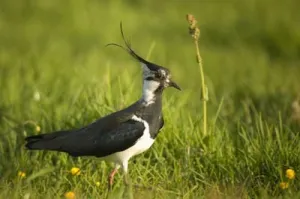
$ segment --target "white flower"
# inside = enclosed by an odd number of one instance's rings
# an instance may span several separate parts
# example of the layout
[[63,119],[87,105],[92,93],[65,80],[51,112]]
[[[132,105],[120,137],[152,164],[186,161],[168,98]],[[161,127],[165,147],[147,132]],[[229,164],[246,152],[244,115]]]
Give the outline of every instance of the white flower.
[[30,193],[26,193],[24,196],[24,199],[29,199],[30,197]]
[[35,101],[40,101],[40,95],[39,91],[36,90],[34,93],[33,98]]

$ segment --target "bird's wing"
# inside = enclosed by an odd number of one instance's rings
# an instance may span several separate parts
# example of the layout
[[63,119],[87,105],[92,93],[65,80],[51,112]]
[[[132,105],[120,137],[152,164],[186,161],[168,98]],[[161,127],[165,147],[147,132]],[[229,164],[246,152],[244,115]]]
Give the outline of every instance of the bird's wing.
[[100,132],[96,129],[83,130],[82,133],[72,134],[65,138],[60,147],[61,151],[64,151],[74,156],[96,156],[101,157],[109,155],[116,152],[122,151],[132,146],[143,134],[145,127],[143,123],[138,121],[132,120],[131,119],[127,121],[120,124],[114,128],[109,131],[105,132]]
[[141,105],[137,104],[126,109],[106,116],[83,128],[72,131],[63,131],[28,137],[26,147],[35,150],[50,150],[66,152],[74,156],[97,156],[101,157],[117,152],[125,150],[134,144],[143,134],[145,127],[143,123],[132,119],[134,113],[132,110],[139,107]]

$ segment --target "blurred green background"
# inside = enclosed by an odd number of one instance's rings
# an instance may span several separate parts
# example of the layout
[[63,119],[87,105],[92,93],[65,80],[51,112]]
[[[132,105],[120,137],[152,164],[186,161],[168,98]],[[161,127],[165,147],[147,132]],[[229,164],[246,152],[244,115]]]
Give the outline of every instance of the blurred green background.
[[[141,91],[141,70],[138,64],[121,49],[104,46],[112,42],[123,44],[118,23],[122,21],[125,34],[129,39],[134,50],[143,57],[147,57],[151,61],[169,68],[178,84],[183,88],[181,93],[169,88],[164,94],[164,112],[166,116],[167,124],[154,147],[136,161],[147,161],[148,166],[136,164],[132,172],[133,179],[140,178],[144,184],[161,186],[163,190],[174,190],[159,196],[174,198],[173,191],[177,197],[195,198],[205,195],[207,190],[215,190],[213,185],[225,187],[225,185],[244,187],[247,193],[241,195],[259,195],[259,188],[263,188],[271,196],[283,194],[278,189],[278,183],[282,180],[281,169],[288,167],[300,170],[298,139],[300,106],[298,102],[300,68],[300,1],[295,0],[277,1],[266,0],[262,1],[246,0],[165,1],[151,0],[140,1],[136,0],[126,1],[67,0],[63,1],[53,0],[1,0],[0,5],[0,175],[0,188],[2,197],[9,195],[19,198],[28,192],[39,198],[46,193],[49,198],[60,197],[64,191],[76,187],[84,193],[91,189],[91,197],[102,195],[105,185],[98,188],[84,184],[91,180],[88,176],[80,183],[59,177],[59,184],[55,187],[47,174],[35,177],[35,172],[42,171],[47,166],[56,169],[51,174],[55,179],[62,168],[66,169],[76,164],[93,174],[90,178],[99,180],[104,183],[108,168],[101,163],[104,174],[95,173],[96,164],[87,160],[76,160],[54,153],[29,153],[23,149],[24,136],[36,133],[26,124],[34,124],[40,126],[43,133],[61,129],[74,128],[85,125],[110,112],[123,108],[139,98]],[[199,42],[210,99],[208,105],[210,135],[204,138],[201,133],[202,109],[200,98],[200,77],[192,39],[188,33],[188,25],[185,18],[186,13],[194,14],[201,31],[201,37]],[[15,180],[18,170],[27,170],[33,177],[25,183]],[[190,163],[187,167],[176,163],[185,160],[187,156]],[[164,167],[166,173],[158,177],[157,171]],[[161,180],[169,177],[169,184],[160,185]],[[298,191],[300,183],[295,182],[292,191]],[[196,151],[190,155],[185,154],[190,147]],[[141,177],[141,173],[146,171],[154,173],[150,178],[148,173]],[[182,169],[188,177],[182,178]],[[54,187],[47,191],[45,186]],[[237,165],[237,160],[242,161]]]

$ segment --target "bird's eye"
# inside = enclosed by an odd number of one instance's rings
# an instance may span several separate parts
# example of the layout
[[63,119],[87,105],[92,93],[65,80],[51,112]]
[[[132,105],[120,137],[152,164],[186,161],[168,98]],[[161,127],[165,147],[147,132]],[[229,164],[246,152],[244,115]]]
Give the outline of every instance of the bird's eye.
[[160,70],[155,74],[156,78],[162,79],[166,77],[166,72],[164,70]]
[[161,79],[162,78],[162,74],[159,72],[158,71],[155,75],[156,78]]
[[154,77],[150,77],[150,76],[145,79],[149,81],[154,80]]

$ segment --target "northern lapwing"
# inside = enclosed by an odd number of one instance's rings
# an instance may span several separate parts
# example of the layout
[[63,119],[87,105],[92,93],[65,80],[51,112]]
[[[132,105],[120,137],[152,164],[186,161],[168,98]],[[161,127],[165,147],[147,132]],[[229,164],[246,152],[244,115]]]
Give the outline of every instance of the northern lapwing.
[[137,55],[132,49],[128,41],[126,41],[122,28],[122,24],[120,24],[121,34],[126,47],[113,43],[107,45],[112,45],[120,47],[124,49],[134,58],[141,63],[143,71],[143,86],[142,95],[140,99],[125,109],[115,112],[103,117],[84,127],[73,130],[65,130],[44,134],[26,137],[26,147],[31,150],[50,150],[54,151],[65,152],[72,156],[95,156],[114,163],[115,167],[108,177],[108,183],[110,189],[112,187],[114,175],[120,167],[123,168],[125,183],[128,183],[127,175],[128,169],[128,162],[130,158],[143,152],[151,147],[164,123],[162,111],[162,94],[165,88],[169,87],[173,87],[179,90],[181,89],[175,82],[171,80],[171,76],[170,71],[166,68],[150,62]]

